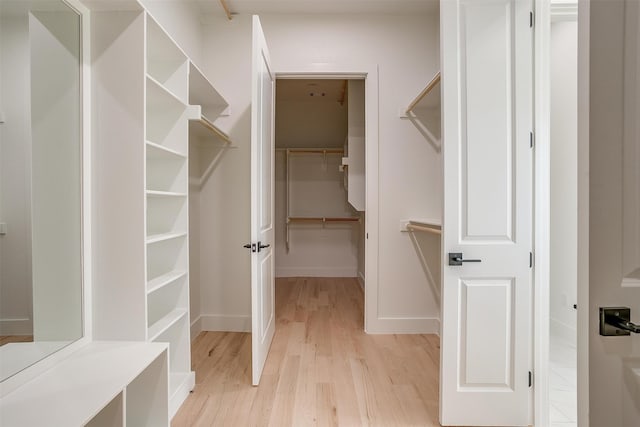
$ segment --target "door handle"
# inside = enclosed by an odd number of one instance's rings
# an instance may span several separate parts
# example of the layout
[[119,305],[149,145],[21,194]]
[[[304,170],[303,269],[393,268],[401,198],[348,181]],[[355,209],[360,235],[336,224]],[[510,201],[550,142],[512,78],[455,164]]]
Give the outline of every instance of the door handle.
[[251,252],[254,253],[257,251],[256,248],[256,244],[248,243],[243,246],[244,248],[251,249]]
[[479,259],[463,259],[462,253],[450,253],[448,254],[448,258],[449,262],[448,265],[453,266],[462,266],[464,262],[481,262],[481,260]]
[[600,307],[600,335],[605,336],[627,336],[632,333],[640,334],[640,325],[633,324],[630,320],[630,308],[626,307]]
[[270,247],[270,244],[263,245],[262,242],[258,242],[258,251],[259,253],[262,249]]

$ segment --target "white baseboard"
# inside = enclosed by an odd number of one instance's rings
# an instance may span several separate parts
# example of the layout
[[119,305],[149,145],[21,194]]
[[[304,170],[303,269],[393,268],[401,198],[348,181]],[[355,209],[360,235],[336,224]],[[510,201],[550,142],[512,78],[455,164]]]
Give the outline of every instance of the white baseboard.
[[550,331],[551,335],[556,336],[569,343],[576,346],[577,340],[577,332],[576,328],[574,328],[556,319],[550,318]]
[[33,335],[33,324],[31,320],[32,319],[24,318],[22,319],[0,319],[0,335],[8,336],[9,335]]
[[199,319],[201,326],[201,331],[214,331],[237,332],[251,332],[251,316],[247,315],[201,315]]
[[358,282],[364,294],[365,288],[365,278],[363,273],[362,272],[358,272]]
[[275,272],[277,277],[358,277],[357,268],[336,268],[314,267],[276,267]]
[[366,332],[370,334],[434,334],[439,335],[440,331],[440,320],[436,318],[395,318],[387,317],[385,318],[379,318],[369,324]]
[[191,335],[191,341],[195,340],[199,334],[203,331],[202,326],[202,318],[203,317],[199,316],[195,320],[191,322],[191,326],[190,331]]

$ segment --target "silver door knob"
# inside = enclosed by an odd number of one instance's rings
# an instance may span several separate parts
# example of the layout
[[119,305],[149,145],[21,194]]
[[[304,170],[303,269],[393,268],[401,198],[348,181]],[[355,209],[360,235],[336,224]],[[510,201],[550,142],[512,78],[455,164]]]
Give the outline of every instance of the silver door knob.
[[633,324],[630,320],[630,308],[626,307],[600,307],[600,335],[605,336],[629,336],[632,332],[635,333],[640,334],[640,325]]
[[448,265],[453,266],[462,266],[464,262],[481,262],[481,260],[479,259],[463,259],[463,254],[461,253],[450,253],[448,254],[448,258],[449,262]]

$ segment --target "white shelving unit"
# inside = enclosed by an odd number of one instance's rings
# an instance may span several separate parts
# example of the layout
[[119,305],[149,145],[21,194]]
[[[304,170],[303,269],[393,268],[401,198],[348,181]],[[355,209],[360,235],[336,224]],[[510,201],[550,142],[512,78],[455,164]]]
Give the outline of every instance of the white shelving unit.
[[[96,269],[98,279],[95,284],[94,333],[95,339],[145,341],[169,344],[169,412],[172,417],[195,385],[195,376],[191,369],[189,297],[189,144],[193,138],[227,144],[230,138],[212,123],[227,107],[227,103],[204,75],[145,9],[137,2],[112,2],[92,11],[93,91],[97,173]],[[106,411],[118,411],[119,403],[117,398]],[[194,135],[193,126],[202,128]]]
[[169,357],[167,345],[158,343],[106,342],[92,342],[75,352],[54,367],[0,400],[0,426],[78,426],[101,427],[168,427],[170,422],[167,390],[168,382],[175,377],[168,374]]
[[231,138],[214,124],[215,119],[221,115],[228,107],[228,105],[224,98],[219,94],[213,85],[199,69],[190,61],[189,68],[189,104],[195,107],[191,115],[192,119],[189,125],[189,132],[191,140],[196,140],[201,143],[203,142],[217,145],[221,144],[231,144]]

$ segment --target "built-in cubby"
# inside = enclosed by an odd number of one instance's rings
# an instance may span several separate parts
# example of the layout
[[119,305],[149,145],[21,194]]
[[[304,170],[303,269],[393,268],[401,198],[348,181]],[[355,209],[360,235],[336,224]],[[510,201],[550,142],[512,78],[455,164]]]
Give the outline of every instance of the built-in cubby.
[[169,375],[169,356],[167,344],[139,342],[92,342],[83,347],[46,372],[0,400],[0,424],[8,426],[77,426],[100,427],[168,427],[170,422],[168,392],[170,378],[185,380],[177,375]]

